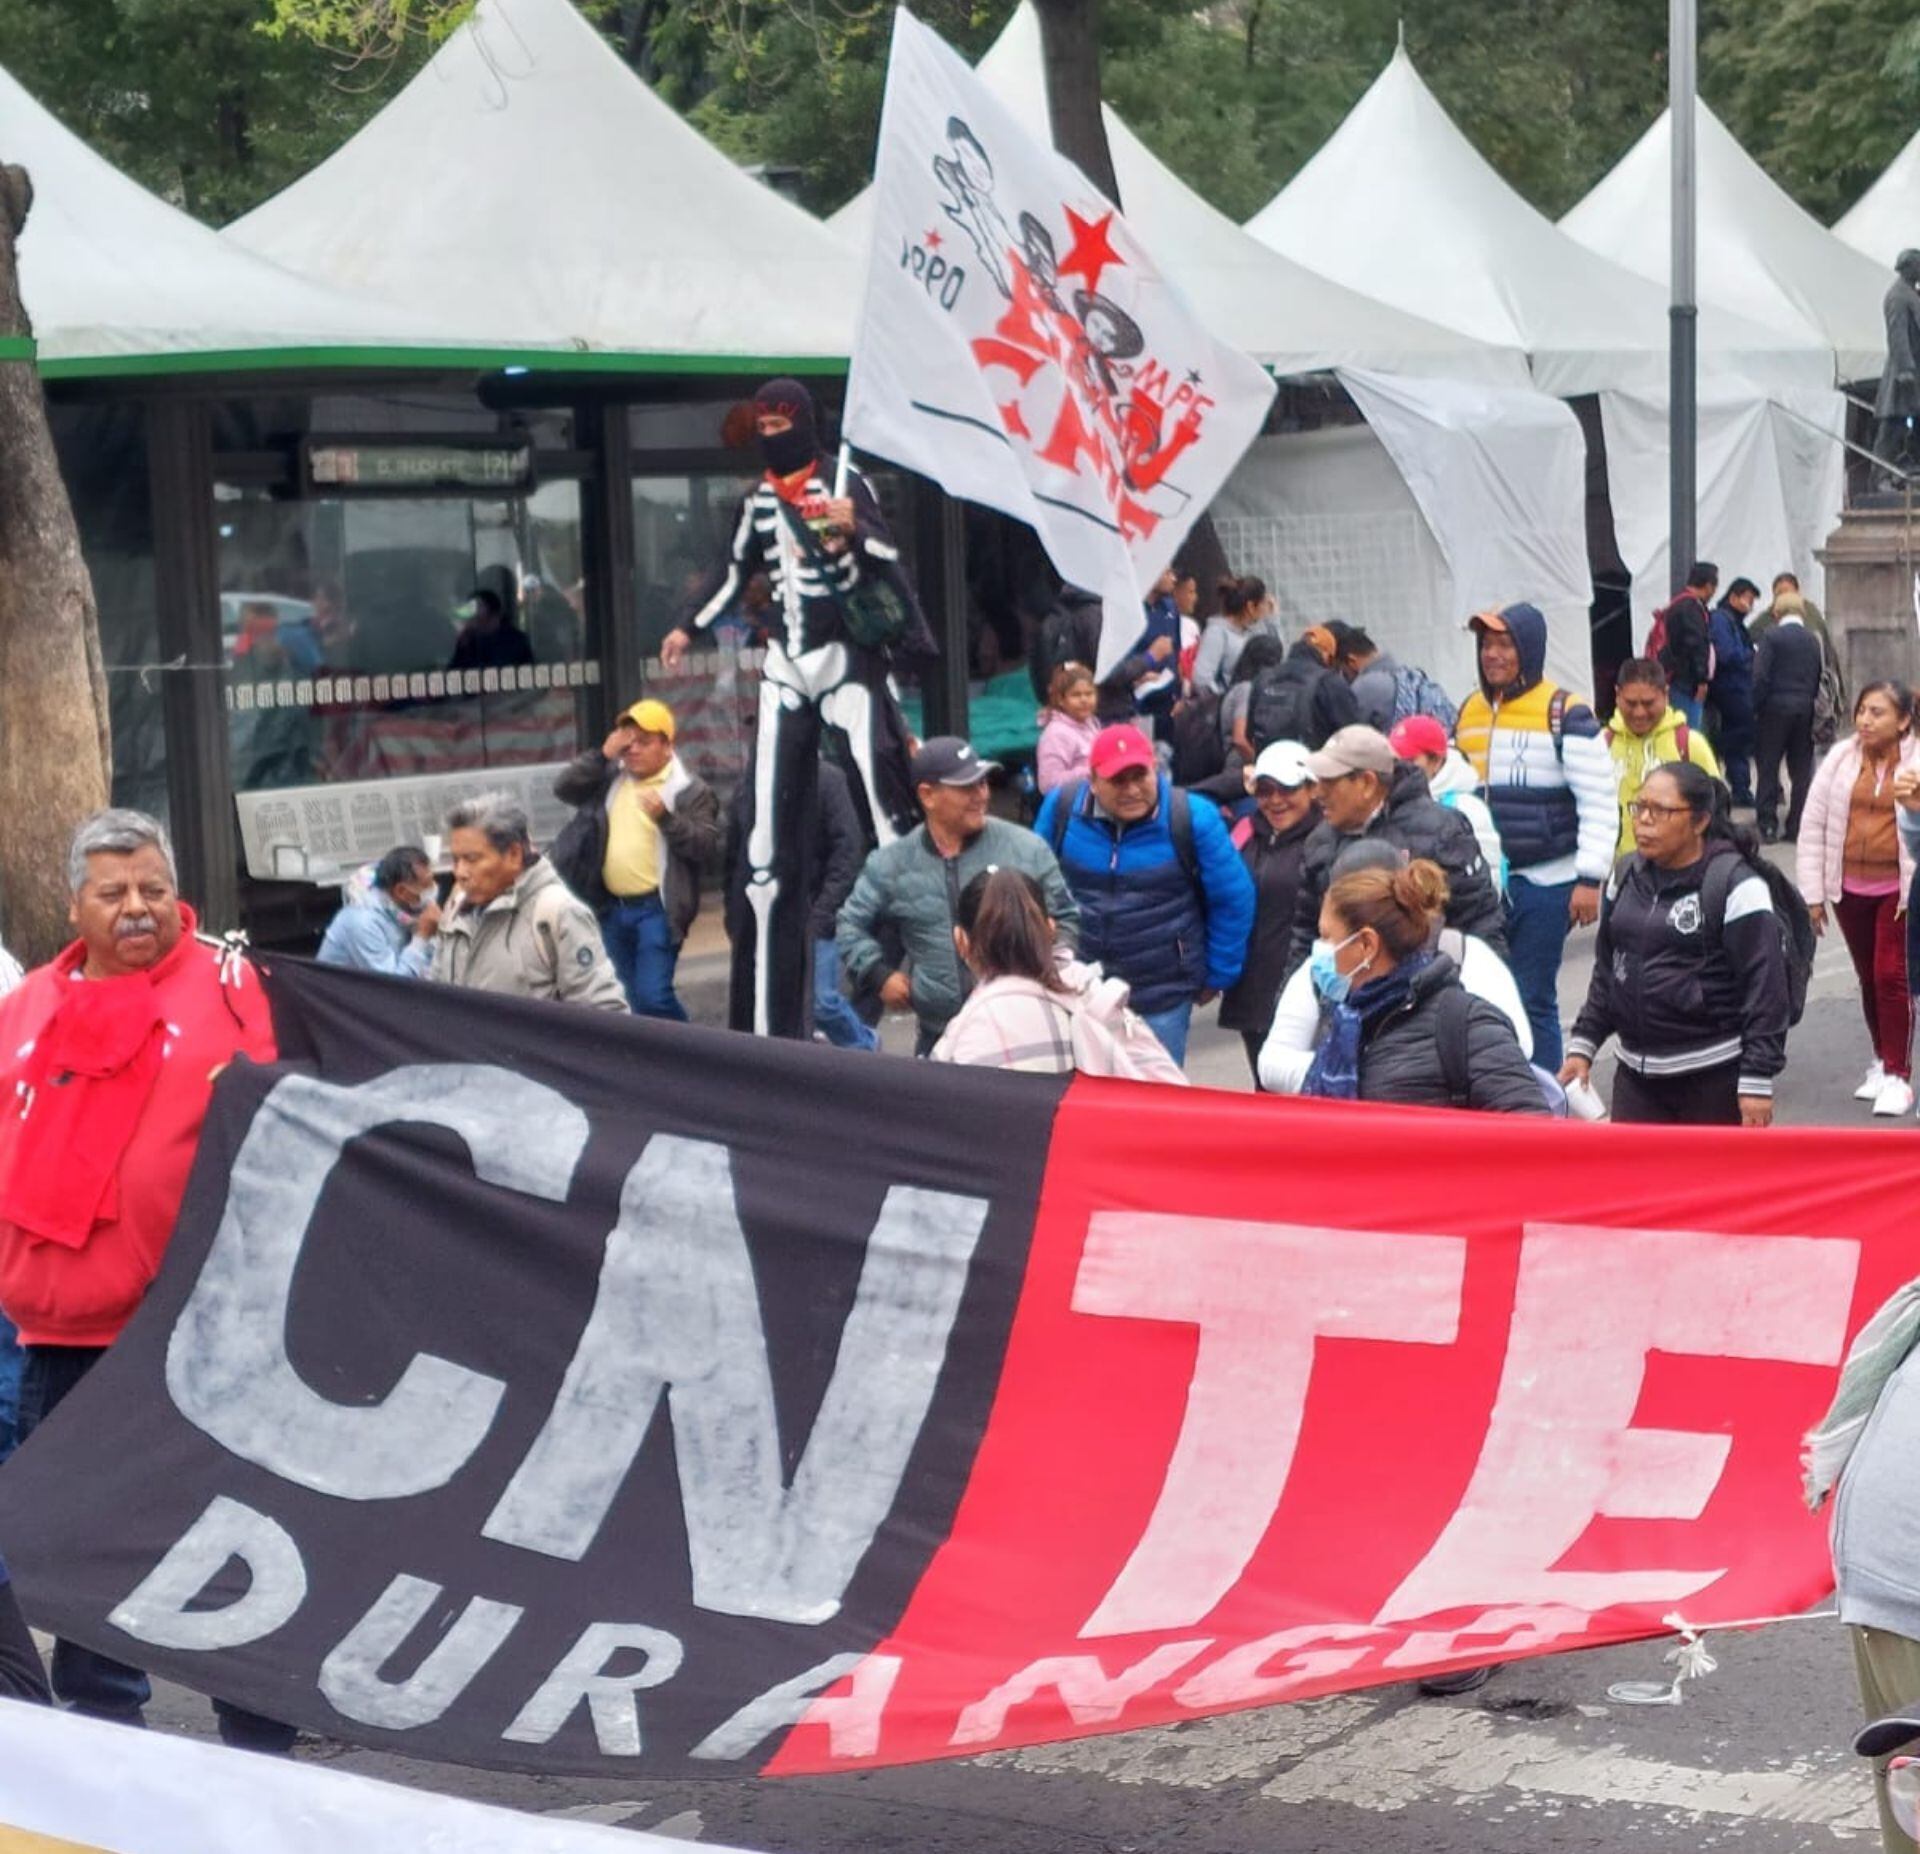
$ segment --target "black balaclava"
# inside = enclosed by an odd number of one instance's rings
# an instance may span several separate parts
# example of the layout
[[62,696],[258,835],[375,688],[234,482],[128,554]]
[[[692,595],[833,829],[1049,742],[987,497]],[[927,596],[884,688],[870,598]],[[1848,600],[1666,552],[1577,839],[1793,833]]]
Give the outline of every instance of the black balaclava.
[[811,466],[819,456],[815,409],[809,390],[795,379],[781,377],[767,382],[755,393],[755,415],[780,414],[791,420],[791,430],[771,436],[757,438],[764,466],[776,476],[785,477]]

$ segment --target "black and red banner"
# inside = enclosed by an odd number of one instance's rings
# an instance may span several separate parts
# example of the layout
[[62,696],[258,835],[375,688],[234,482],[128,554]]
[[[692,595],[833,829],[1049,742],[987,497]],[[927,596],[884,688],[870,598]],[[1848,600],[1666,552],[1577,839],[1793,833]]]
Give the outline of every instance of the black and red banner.
[[175,1679],[320,1732],[429,1758],[559,1773],[779,1774],[908,1761],[1159,1723],[1512,1658],[1793,1610],[1829,1587],[1824,1525],[1799,1504],[1797,1439],[1825,1408],[1850,1333],[1919,1267],[1896,1217],[1905,1146],[1870,1133],[1597,1128],[955,1070],[503,1001],[274,960],[268,973],[283,1061],[223,1078],[165,1273],[121,1342],[0,1476],[0,1542],[35,1623]]

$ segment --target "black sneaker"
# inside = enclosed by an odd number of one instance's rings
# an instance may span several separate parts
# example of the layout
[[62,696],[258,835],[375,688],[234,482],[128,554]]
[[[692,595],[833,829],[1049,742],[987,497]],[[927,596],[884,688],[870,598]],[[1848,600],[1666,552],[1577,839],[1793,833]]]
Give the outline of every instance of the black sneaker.
[[1418,1691],[1425,1697],[1450,1697],[1472,1692],[1485,1685],[1501,1664],[1495,1663],[1469,1669],[1462,1672],[1418,1682]]

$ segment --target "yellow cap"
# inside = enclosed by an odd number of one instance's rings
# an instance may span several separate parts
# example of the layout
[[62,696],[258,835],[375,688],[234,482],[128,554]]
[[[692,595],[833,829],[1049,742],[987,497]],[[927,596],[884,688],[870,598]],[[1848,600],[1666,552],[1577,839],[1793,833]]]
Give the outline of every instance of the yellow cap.
[[645,732],[662,735],[671,742],[675,737],[675,721],[671,708],[657,699],[649,698],[633,703],[621,717]]

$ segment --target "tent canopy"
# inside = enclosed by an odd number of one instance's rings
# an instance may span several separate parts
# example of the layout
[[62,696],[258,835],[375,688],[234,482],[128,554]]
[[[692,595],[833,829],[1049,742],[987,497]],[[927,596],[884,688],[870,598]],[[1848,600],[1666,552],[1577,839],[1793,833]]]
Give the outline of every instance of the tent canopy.
[[319,285],[221,241],[216,233],[131,181],[64,126],[5,71],[0,69],[0,159],[26,167],[34,183],[34,203],[20,246],[21,285],[43,371],[54,375],[295,364],[361,359],[404,346],[410,359],[439,337],[429,317]]
[[[1124,214],[1166,275],[1176,280],[1212,333],[1282,376],[1345,367],[1483,381],[1525,382],[1525,357],[1342,287],[1259,243],[1204,201],[1164,166],[1109,107],[1105,118]],[[1025,0],[978,66],[979,75],[1029,122],[1050,121],[1038,15]],[[870,188],[836,214],[829,224],[846,242],[864,250],[871,221]]]
[[[1262,241],[1343,283],[1499,345],[1520,347],[1530,356],[1535,384],[1558,396],[1664,384],[1668,370],[1667,308],[1660,290],[1570,239],[1508,186],[1450,119],[1401,48],[1323,148],[1247,227]],[[1712,310],[1698,324],[1702,369],[1738,372],[1763,383],[1831,384],[1831,358],[1814,336],[1783,333]]]
[[[1878,375],[1884,363],[1885,345],[1881,300],[1888,280],[1880,269],[1808,215],[1767,175],[1705,104],[1696,100],[1698,290],[1701,299],[1792,334],[1812,336],[1833,349],[1838,380],[1856,380]],[[1560,221],[1561,229],[1587,248],[1666,289],[1671,263],[1671,112],[1663,115],[1594,189]]]
[[1832,227],[1835,236],[1879,265],[1882,293],[1890,284],[1892,267],[1902,250],[1920,247],[1920,133],[1916,133],[1857,203]]
[[314,277],[401,303],[435,303],[473,347],[568,350],[583,364],[610,356],[645,370],[706,371],[841,363],[849,350],[860,280],[842,245],[812,217],[741,171],[653,94],[567,0],[484,0],[400,95],[328,160],[224,232],[226,241]]

